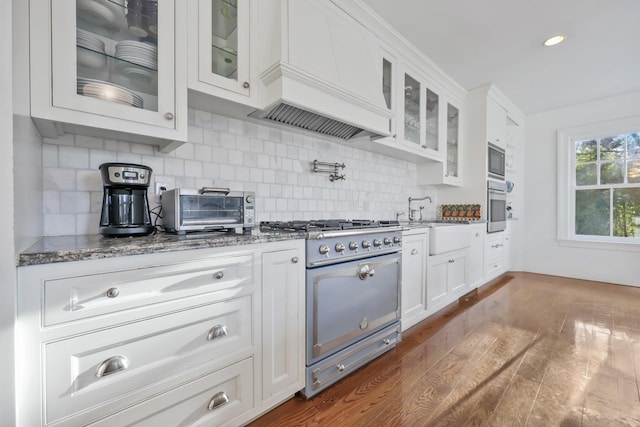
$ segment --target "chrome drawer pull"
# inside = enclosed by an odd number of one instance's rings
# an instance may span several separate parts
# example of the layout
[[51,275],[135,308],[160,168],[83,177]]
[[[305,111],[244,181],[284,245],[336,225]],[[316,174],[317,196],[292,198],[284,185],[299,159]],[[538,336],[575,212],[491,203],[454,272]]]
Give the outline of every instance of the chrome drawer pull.
[[211,341],[217,338],[223,337],[228,335],[228,331],[225,325],[219,324],[211,328],[208,334],[207,341]]
[[209,403],[207,407],[209,411],[212,411],[228,403],[229,399],[226,393],[224,392],[219,392],[215,394],[214,394]]
[[114,356],[102,362],[99,366],[96,372],[96,377],[100,378],[109,375],[125,370],[129,366],[129,362],[127,358],[123,356]]
[[215,279],[219,279],[218,280],[223,278],[224,277],[224,273],[221,271],[219,271],[214,274]]
[[116,298],[119,294],[119,289],[114,287],[107,290],[106,295],[109,298]]

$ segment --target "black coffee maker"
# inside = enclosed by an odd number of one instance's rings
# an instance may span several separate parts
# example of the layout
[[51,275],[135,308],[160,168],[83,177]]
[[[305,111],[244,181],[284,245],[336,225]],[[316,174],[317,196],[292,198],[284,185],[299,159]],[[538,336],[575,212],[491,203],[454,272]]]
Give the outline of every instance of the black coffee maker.
[[99,231],[103,236],[140,236],[147,235],[153,232],[154,228],[151,222],[147,191],[149,186],[152,169],[143,165],[123,163],[105,163],[99,166],[103,182],[103,203]]

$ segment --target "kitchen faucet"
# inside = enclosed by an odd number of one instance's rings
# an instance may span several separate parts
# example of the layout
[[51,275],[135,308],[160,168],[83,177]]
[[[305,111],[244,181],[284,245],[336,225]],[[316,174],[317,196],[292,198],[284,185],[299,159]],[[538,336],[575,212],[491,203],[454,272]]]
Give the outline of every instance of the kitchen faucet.
[[[417,201],[428,200],[430,204],[431,202],[432,204],[432,199],[428,196],[426,196],[421,198],[417,198],[409,197],[408,200],[408,208],[409,213],[408,217],[409,221],[415,221],[416,219],[416,214],[418,211],[418,209],[412,209],[411,205],[412,201]],[[419,221],[423,221],[423,215],[422,211],[423,211],[425,207],[423,206],[419,206]]]

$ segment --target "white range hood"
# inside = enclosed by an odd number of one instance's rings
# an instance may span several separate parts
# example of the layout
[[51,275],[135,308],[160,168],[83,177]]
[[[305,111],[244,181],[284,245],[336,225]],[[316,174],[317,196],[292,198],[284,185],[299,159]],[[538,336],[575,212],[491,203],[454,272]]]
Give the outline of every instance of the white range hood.
[[260,0],[257,5],[260,18],[258,63],[260,72],[259,109],[250,116],[269,121],[347,140],[364,137],[383,137],[391,135],[390,124],[393,114],[386,106],[382,89],[382,51],[373,35],[331,1],[317,2],[309,0]]

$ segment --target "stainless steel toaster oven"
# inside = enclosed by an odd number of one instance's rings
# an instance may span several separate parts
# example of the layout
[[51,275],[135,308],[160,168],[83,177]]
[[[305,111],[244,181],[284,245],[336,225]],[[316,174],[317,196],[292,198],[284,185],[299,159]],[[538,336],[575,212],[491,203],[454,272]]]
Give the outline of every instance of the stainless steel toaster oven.
[[163,227],[167,232],[183,234],[187,232],[217,230],[234,230],[238,232],[248,232],[255,224],[255,194],[251,192],[238,192],[223,188],[204,187],[198,190],[175,188],[162,193],[162,221]]

